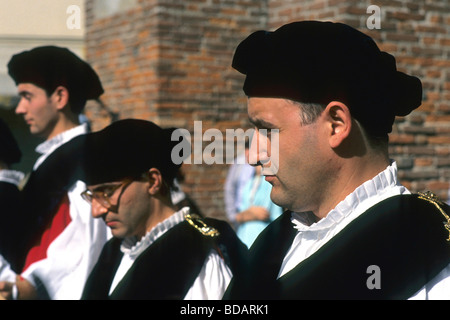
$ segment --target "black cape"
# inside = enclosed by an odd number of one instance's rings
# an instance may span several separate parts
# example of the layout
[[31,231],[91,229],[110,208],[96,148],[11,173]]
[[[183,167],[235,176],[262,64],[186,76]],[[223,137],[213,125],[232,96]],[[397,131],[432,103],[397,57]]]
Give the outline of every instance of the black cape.
[[205,223],[219,230],[220,235],[215,238],[204,235],[194,228],[185,220],[169,230],[159,238],[139,256],[111,294],[109,295],[110,287],[123,255],[119,248],[122,240],[113,238],[105,245],[98,262],[91,273],[86,283],[82,297],[83,300],[104,300],[108,299],[133,300],[162,299],[182,300],[185,296],[197,277],[210,250],[216,250],[223,258],[234,274],[239,273],[243,267],[247,251],[245,245],[240,242],[234,232],[228,224],[222,221],[206,218]]
[[[284,256],[289,249],[296,232],[290,221],[291,212],[287,212],[265,229],[250,250],[249,267],[245,272],[234,278],[225,296],[228,299],[406,299],[411,297],[450,263],[450,251],[449,232],[442,223],[449,222],[437,207],[437,203],[421,199],[416,195],[404,195],[393,197],[378,203],[352,222],[311,256],[300,263],[293,269],[278,279],[277,278]],[[367,283],[372,274],[368,271],[370,266],[378,266],[380,273],[380,289],[374,288]],[[438,204],[448,214],[449,208],[446,204]]]
[[82,143],[74,143],[72,140],[59,147],[48,156],[36,170],[32,171],[29,178],[22,191],[22,197],[24,206],[24,210],[22,220],[22,227],[16,231],[19,238],[23,240],[17,244],[17,252],[19,252],[18,262],[14,268],[21,270],[24,264],[27,254],[31,247],[39,241],[46,227],[52,220],[58,209],[58,206],[72,185],[78,180],[84,180],[84,174],[81,166],[83,145]]

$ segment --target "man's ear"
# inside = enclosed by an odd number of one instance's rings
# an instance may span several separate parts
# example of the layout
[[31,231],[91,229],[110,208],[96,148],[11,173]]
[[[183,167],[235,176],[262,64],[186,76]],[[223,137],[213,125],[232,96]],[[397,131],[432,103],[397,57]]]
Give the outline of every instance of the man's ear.
[[58,110],[62,110],[69,102],[69,92],[67,88],[63,86],[58,86],[53,93],[51,97],[52,99],[56,104]]
[[156,195],[161,189],[163,185],[163,181],[162,176],[159,170],[155,168],[151,168],[148,172],[148,176],[149,186],[148,191],[150,195]]
[[350,135],[352,127],[352,117],[349,108],[343,103],[336,101],[331,101],[327,106],[324,111],[325,117],[326,115],[326,120],[329,124],[329,143],[331,148],[335,149],[342,145],[345,139]]

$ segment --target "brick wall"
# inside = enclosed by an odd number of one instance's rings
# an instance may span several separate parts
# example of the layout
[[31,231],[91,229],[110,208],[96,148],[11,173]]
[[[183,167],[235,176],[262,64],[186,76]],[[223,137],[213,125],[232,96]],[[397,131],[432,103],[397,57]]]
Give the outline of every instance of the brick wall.
[[[266,12],[265,1],[239,0],[170,0],[158,1],[136,1],[136,6],[106,16],[96,9],[94,1],[87,1],[87,58],[99,73],[105,88],[105,93],[102,99],[106,106],[121,118],[133,117],[151,120],[163,126],[174,126],[187,129],[191,132],[192,143],[202,144],[202,151],[211,141],[194,140],[194,121],[202,121],[203,132],[213,127],[219,129],[225,138],[225,129],[248,128],[245,98],[242,93],[243,77],[231,68],[231,61],[236,45],[252,31],[266,27]],[[223,188],[228,167],[225,163],[208,165],[204,164],[183,164],[185,176],[183,187],[195,200],[205,215],[224,217]],[[110,122],[109,113],[92,102],[87,108],[87,116],[92,120],[94,130],[102,128]]]
[[[93,0],[86,0],[87,58],[99,73],[106,91],[102,99],[106,106],[119,118],[130,117],[148,119],[165,126],[175,126],[188,129],[193,137],[194,121],[201,120],[203,129],[219,128],[225,137],[225,129],[247,128],[246,101],[241,89],[243,77],[230,67],[233,52],[238,43],[253,31],[260,29],[274,29],[290,21],[309,19],[340,21],[351,25],[372,36],[383,49],[395,55],[400,69],[420,77],[424,85],[424,103],[419,109],[407,117],[397,120],[391,138],[391,154],[399,163],[401,181],[414,191],[430,189],[442,197],[446,197],[450,179],[450,77],[449,65],[450,27],[449,4],[444,1],[426,1],[400,0],[394,1],[286,0],[133,0],[126,8],[102,14]],[[205,215],[224,217],[223,186],[228,167],[224,164],[208,165],[183,165],[186,178],[183,187],[196,201]],[[87,115],[92,121],[94,130],[102,128],[112,120],[105,109],[91,102],[87,108]],[[371,3],[381,9],[381,29],[368,30],[365,22],[372,14],[365,12]],[[205,141],[201,150],[211,142]]]
[[[450,183],[450,5],[448,1],[434,0],[429,1],[397,0],[393,1],[381,0],[364,1],[334,0],[307,0],[303,1],[269,0],[269,28],[274,29],[288,22],[308,19],[327,20],[346,23],[373,37],[381,49],[396,56],[398,69],[418,77],[422,80],[424,91],[423,105],[408,116],[397,120],[390,138],[390,149],[391,157],[397,160],[400,169],[399,176],[404,184],[413,191],[431,190],[436,193],[443,199],[447,199]],[[366,12],[369,5],[376,5],[381,9],[380,29],[368,30],[367,21],[375,11]]]
[[[87,59],[99,73],[105,90],[102,100],[110,111],[117,114],[119,118],[155,118],[157,114],[155,109],[159,88],[157,73],[157,66],[159,53],[157,27],[158,18],[156,0],[148,0],[139,5],[128,9],[124,12],[112,12],[107,15],[94,6],[94,1],[86,1],[86,18],[87,32],[86,37]],[[87,115],[92,121],[94,130],[102,128],[110,122],[110,117],[106,108],[101,108],[95,104],[91,103],[86,107]]]
[[[202,121],[203,132],[213,127],[221,130],[224,137],[226,128],[241,128],[247,126],[246,101],[241,92],[243,78],[230,67],[232,57],[236,44],[245,36],[255,28],[260,28],[264,23],[265,10],[261,7],[262,1],[228,1],[218,0],[210,1],[199,0],[195,1],[163,1],[159,25],[159,34],[161,55],[159,62],[159,77],[161,84],[158,106],[158,113],[162,123],[169,124],[188,129],[191,133],[193,143],[198,144],[202,142],[194,139],[193,132],[194,121]],[[206,165],[203,160],[201,164],[185,165],[183,169],[186,174],[184,185],[186,191],[193,196],[206,216],[224,216],[223,189],[228,166],[224,164]],[[212,142],[206,141],[202,145],[202,150]]]

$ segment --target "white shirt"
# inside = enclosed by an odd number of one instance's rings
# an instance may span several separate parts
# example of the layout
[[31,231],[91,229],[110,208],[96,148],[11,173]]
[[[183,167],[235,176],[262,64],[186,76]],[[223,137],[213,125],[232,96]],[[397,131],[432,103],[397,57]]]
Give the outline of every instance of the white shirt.
[[[352,221],[374,205],[390,197],[397,195],[410,193],[405,187],[401,185],[397,179],[397,168],[396,164],[393,160],[391,165],[372,179],[364,183],[349,195],[332,210],[328,213],[326,217],[317,222],[312,222],[311,217],[312,213],[292,213],[291,220],[294,228],[298,230],[291,246],[283,260],[278,277],[281,277],[291,270],[301,262],[309,257],[348,225]],[[450,299],[450,264],[429,283],[411,298],[426,299]]]
[[[186,300],[216,300],[221,299],[232,277],[232,273],[221,257],[213,250],[211,250],[198,276],[184,298]],[[110,288],[109,295],[113,292],[117,285],[131,267],[136,259],[152,244],[166,232],[178,224],[184,221],[184,216],[189,213],[189,208],[185,207],[158,224],[148,232],[138,243],[134,237],[125,239],[122,243],[121,248],[123,255],[121,262],[117,270]]]
[[[39,283],[43,283],[51,299],[59,300],[80,299],[86,280],[97,261],[101,251],[108,238],[107,228],[103,220],[92,218],[90,204],[81,198],[81,194],[86,188],[85,182],[77,181],[69,189],[67,193],[70,204],[70,215],[71,221],[63,231],[53,241],[47,249],[47,257],[32,263],[21,275],[36,287]],[[77,136],[88,132],[87,124],[83,124],[64,132],[37,146],[36,151],[42,154],[35,163],[34,171],[44,162],[47,157],[59,147]]]

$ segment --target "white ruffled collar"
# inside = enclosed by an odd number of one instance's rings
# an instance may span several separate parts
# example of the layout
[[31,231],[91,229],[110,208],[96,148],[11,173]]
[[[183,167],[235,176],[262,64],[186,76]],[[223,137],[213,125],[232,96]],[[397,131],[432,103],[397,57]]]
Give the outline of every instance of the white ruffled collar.
[[5,182],[7,182],[12,184],[18,186],[24,178],[24,173],[15,170],[3,169],[5,170],[0,170],[0,181]]
[[51,139],[43,142],[36,147],[35,150],[38,153],[42,155],[36,162],[34,166],[34,170],[36,170],[49,154],[59,147],[77,136],[87,133],[89,131],[87,123],[82,124],[77,126],[73,128],[63,132],[57,135]]
[[372,179],[365,182],[357,188],[342,201],[322,219],[317,222],[314,222],[314,215],[310,212],[300,212],[302,213],[293,212],[291,216],[291,220],[297,230],[302,231],[313,231],[327,229],[337,224],[352,213],[356,208],[360,206],[363,202],[367,202],[367,207],[373,204],[368,200],[382,197],[393,187],[407,188],[401,186],[397,178],[397,166],[395,161],[391,160],[391,164],[387,168]]
[[144,251],[154,242],[170,229],[185,220],[185,214],[189,214],[189,207],[185,207],[175,213],[168,218],[158,224],[144,235],[138,242],[136,237],[131,237],[124,239],[121,245],[121,250],[124,254],[128,255],[133,259],[140,255]]

